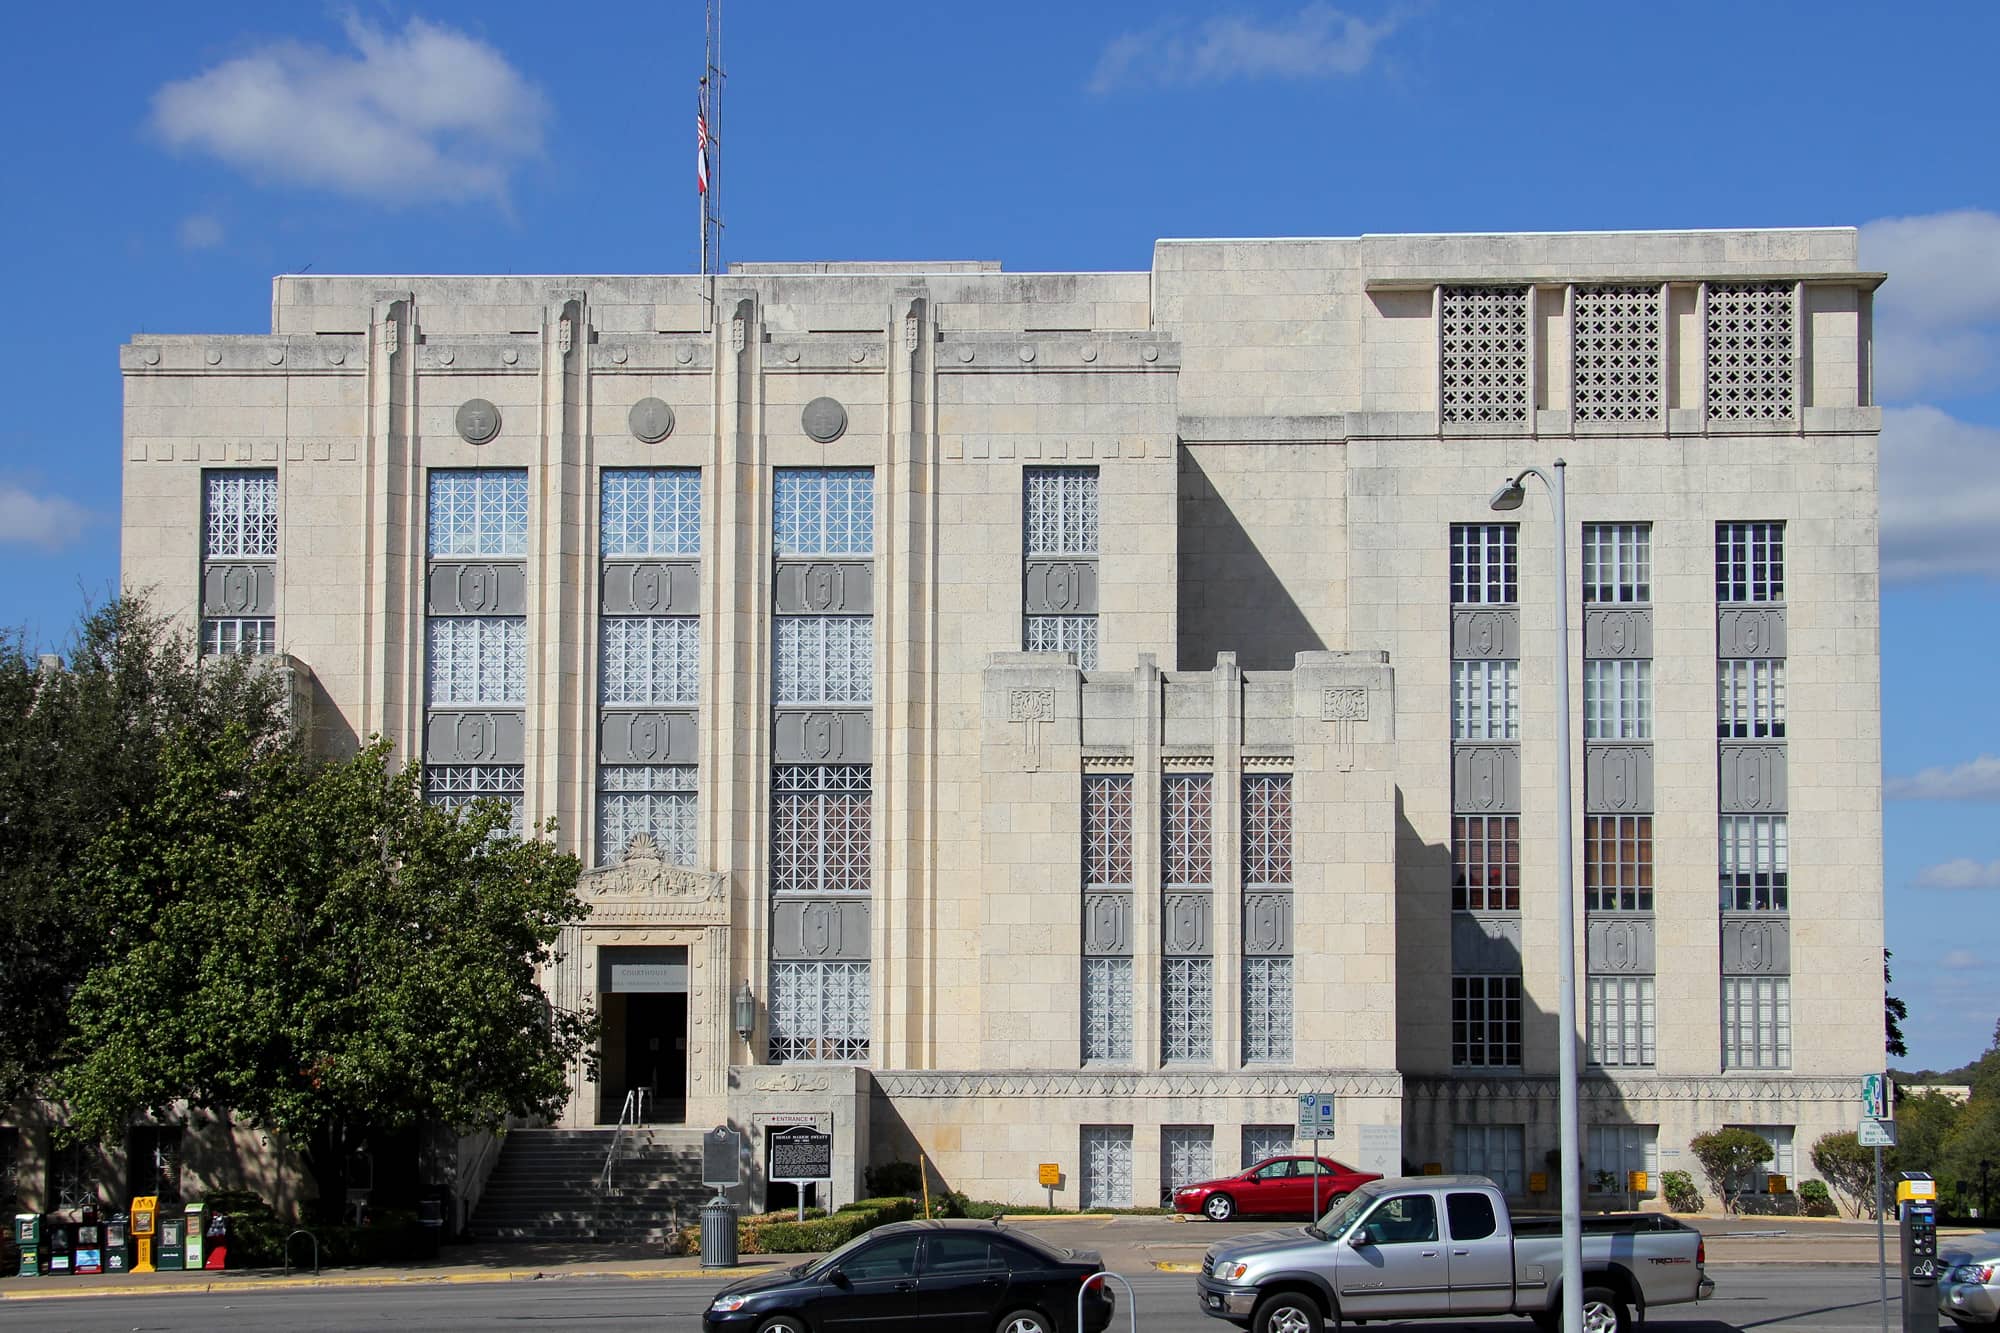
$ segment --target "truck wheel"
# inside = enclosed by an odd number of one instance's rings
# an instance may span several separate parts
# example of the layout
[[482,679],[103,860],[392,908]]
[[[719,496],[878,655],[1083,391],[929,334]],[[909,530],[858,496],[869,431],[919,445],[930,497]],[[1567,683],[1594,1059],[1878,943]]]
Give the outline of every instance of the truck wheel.
[[1224,1194],[1213,1194],[1205,1202],[1203,1211],[1209,1219],[1218,1222],[1225,1222],[1231,1219],[1236,1211],[1232,1198]]
[[1614,1292],[1605,1288],[1595,1287],[1586,1289],[1583,1295],[1583,1328],[1589,1333],[1628,1333],[1630,1325],[1625,1304]]
[[1258,1306],[1252,1324],[1253,1333],[1321,1333],[1322,1327],[1321,1313],[1315,1299],[1302,1293],[1288,1292],[1273,1296]]

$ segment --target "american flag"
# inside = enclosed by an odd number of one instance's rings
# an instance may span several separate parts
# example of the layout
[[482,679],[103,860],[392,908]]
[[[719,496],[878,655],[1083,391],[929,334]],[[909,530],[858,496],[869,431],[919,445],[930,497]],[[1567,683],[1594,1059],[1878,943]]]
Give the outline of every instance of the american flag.
[[705,194],[708,187],[708,163],[707,158],[709,137],[704,108],[698,102],[697,122],[698,157],[697,166],[697,183],[698,193]]

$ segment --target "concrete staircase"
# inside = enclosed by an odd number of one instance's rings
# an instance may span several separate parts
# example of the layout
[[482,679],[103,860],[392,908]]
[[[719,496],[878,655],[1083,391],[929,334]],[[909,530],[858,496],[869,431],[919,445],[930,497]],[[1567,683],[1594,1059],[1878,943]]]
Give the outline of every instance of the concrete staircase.
[[625,1131],[609,1189],[600,1193],[599,1182],[614,1133],[611,1129],[518,1129],[510,1132],[469,1225],[474,1238],[482,1241],[653,1242],[665,1239],[673,1228],[698,1224],[700,1206],[712,1192],[700,1187],[701,1130],[643,1125]]

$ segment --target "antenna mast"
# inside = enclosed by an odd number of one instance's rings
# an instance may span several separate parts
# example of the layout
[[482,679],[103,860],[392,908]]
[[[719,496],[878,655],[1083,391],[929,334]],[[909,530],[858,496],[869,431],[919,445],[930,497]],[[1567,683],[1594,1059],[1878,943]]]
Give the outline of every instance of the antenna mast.
[[720,190],[722,95],[726,72],[723,67],[722,0],[706,0],[705,62],[699,89],[698,160],[698,194],[701,230],[700,253],[702,275],[709,276],[723,271],[722,250],[723,223]]

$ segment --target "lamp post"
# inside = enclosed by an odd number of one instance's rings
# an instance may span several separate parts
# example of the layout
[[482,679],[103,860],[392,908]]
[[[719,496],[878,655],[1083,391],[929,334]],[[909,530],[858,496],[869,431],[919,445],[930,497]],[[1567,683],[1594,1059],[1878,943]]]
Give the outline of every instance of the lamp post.
[[734,1026],[739,1037],[747,1044],[751,1039],[755,1027],[756,1011],[755,1002],[749,981],[745,979],[741,989],[734,997]]
[[1555,655],[1558,831],[1557,846],[1558,899],[1560,1186],[1562,1281],[1562,1327],[1566,1333],[1584,1333],[1581,1244],[1581,1167],[1575,1001],[1573,831],[1570,717],[1569,626],[1567,591],[1565,461],[1557,458],[1551,475],[1534,466],[1523,469],[1494,493],[1489,506],[1496,512],[1516,511],[1524,501],[1524,479],[1533,476],[1545,486],[1552,502],[1554,524],[1557,643]]

